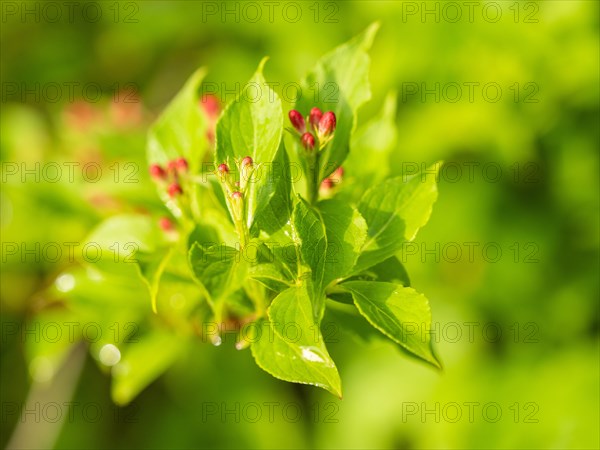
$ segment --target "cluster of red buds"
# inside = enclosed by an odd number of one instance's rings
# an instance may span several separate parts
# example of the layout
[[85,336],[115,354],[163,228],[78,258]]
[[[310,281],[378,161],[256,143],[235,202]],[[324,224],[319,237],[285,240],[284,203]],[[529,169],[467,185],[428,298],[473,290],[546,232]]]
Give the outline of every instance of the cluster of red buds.
[[243,208],[243,200],[246,187],[254,169],[254,162],[250,156],[247,156],[236,162],[238,168],[239,178],[237,181],[236,178],[231,172],[230,167],[224,163],[219,165],[217,169],[217,173],[225,189],[227,195],[231,202],[234,211],[242,212]]
[[318,143],[318,150],[321,150],[333,137],[336,126],[336,117],[332,110],[324,113],[318,107],[313,107],[306,119],[298,110],[290,110],[289,117],[291,123],[300,136],[301,143],[308,152],[312,152]]
[[188,164],[186,159],[180,156],[179,158],[169,161],[166,168],[158,164],[154,164],[150,165],[149,170],[151,176],[154,180],[162,185],[166,186],[166,191],[171,198],[174,198],[184,193],[183,192],[179,179],[180,175],[188,171]]

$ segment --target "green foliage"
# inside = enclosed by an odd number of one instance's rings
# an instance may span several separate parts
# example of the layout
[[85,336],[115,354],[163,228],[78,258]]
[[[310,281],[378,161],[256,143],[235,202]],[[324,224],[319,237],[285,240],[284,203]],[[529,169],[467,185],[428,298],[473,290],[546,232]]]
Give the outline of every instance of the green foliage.
[[[391,339],[403,350],[439,369],[440,365],[432,352],[429,332],[431,317],[427,298],[408,286],[408,275],[397,257],[404,243],[411,240],[428,220],[437,195],[435,172],[385,180],[388,168],[359,162],[370,159],[369,152],[388,153],[395,143],[393,95],[389,96],[381,113],[356,133],[358,108],[371,98],[368,51],[378,27],[376,23],[360,35],[323,57],[300,85],[318,85],[318,100],[302,95],[295,106],[307,115],[314,106],[334,113],[337,122],[328,135],[312,127],[320,142],[312,154],[303,148],[295,129],[282,138],[286,113],[278,96],[269,86],[263,74],[266,57],[241,92],[221,113],[215,127],[214,158],[205,156],[214,148],[207,136],[210,124],[200,105],[199,91],[205,70],[197,70],[150,129],[147,150],[149,165],[160,165],[165,171],[154,178],[161,198],[178,222],[162,230],[151,217],[132,214],[108,218],[88,238],[109,251],[93,270],[105,279],[125,279],[129,290],[145,286],[147,303],[157,313],[152,320],[162,324],[143,329],[135,346],[121,342],[122,359],[113,369],[113,399],[123,405],[174,362],[179,351],[194,334],[219,345],[226,333],[236,332],[237,349],[250,348],[257,365],[278,379],[321,387],[341,398],[342,392],[340,374],[326,347],[321,328],[325,316],[369,339]],[[332,178],[352,147],[361,151],[349,165],[359,178],[380,180],[364,194],[354,186],[332,185]],[[169,305],[175,292],[191,301],[188,307],[176,312]],[[304,191],[290,176],[297,169],[311,184]],[[187,168],[176,168],[175,162],[185,157]],[[326,89],[336,87],[336,97],[328,98]],[[144,312],[134,307],[133,314],[139,316]],[[204,164],[213,158],[213,168]]]

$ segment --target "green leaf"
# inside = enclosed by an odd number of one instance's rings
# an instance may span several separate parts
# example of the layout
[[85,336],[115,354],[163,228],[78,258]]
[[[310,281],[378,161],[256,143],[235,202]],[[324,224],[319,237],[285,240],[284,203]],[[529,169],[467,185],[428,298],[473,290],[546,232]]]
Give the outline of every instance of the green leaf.
[[257,193],[257,206],[254,225],[251,231],[253,235],[257,235],[259,230],[263,230],[270,235],[276,232],[285,226],[289,220],[292,211],[291,192],[291,176],[289,170],[289,160],[283,144],[281,144],[270,170],[266,170],[263,175],[267,178],[265,183]]
[[170,252],[163,233],[155,220],[147,216],[128,214],[124,214],[109,218],[96,227],[89,235],[84,246],[87,250],[84,255],[84,261],[105,274],[125,278],[138,277],[147,286],[153,308],[155,309],[156,296],[161,277]]
[[255,172],[248,182],[249,191],[245,196],[248,203],[248,227],[251,228],[256,211],[259,206],[258,200],[264,196],[261,192],[264,188],[270,193],[268,172],[270,164],[275,160],[281,139],[283,127],[283,112],[281,102],[278,96],[267,84],[262,73],[267,58],[264,58],[259,65],[257,71],[234,101],[228,105],[218,121],[216,129],[216,149],[215,162],[216,166],[226,161],[231,167],[235,161],[251,155],[255,165]]
[[194,243],[197,242],[201,245],[205,245],[217,243],[222,240],[217,231],[214,227],[208,224],[204,223],[196,223],[194,228],[188,236],[187,245],[188,248],[191,248]]
[[206,73],[205,68],[200,68],[191,76],[183,87],[150,129],[149,133],[147,151],[148,160],[150,164],[154,163],[163,164],[179,156],[185,157],[193,173],[197,172],[200,167],[203,155],[209,144],[206,135],[207,126],[206,119],[199,105],[199,97],[200,85]]
[[[147,216],[131,214],[123,214],[108,218],[96,227],[88,236],[87,241],[91,247],[97,245],[99,248],[109,250],[105,256],[103,251],[101,255],[118,261],[128,258],[133,258],[133,253],[138,252],[151,253],[164,244],[164,237],[156,221]],[[132,248],[124,248],[126,244],[132,244]]]
[[296,204],[292,215],[293,225],[293,239],[299,246],[302,260],[306,267],[310,269],[311,291],[313,302],[315,317],[321,317],[324,304],[324,298],[321,294],[324,287],[324,277],[327,253],[327,239],[325,227],[318,214],[305,200],[300,197]]
[[349,291],[352,295],[359,312],[377,329],[410,352],[436,367],[441,368],[440,364],[433,353],[431,343],[431,314],[428,299],[413,289],[392,283],[363,281],[348,281],[339,286]]
[[248,276],[253,279],[258,281],[266,287],[274,291],[278,292],[290,286],[290,280],[285,275],[283,271],[276,265],[272,263],[265,263],[251,266],[248,271]]
[[332,281],[350,274],[359,256],[361,248],[365,241],[367,234],[367,226],[365,220],[356,209],[346,203],[335,200],[326,200],[319,203],[318,207],[326,229],[327,245],[327,250],[323,282],[324,288]]
[[392,256],[400,250],[404,242],[413,240],[420,228],[427,223],[438,194],[436,180],[439,163],[428,169],[427,174],[419,174],[408,177],[399,177],[391,179],[368,190],[360,201],[358,208],[368,225],[368,236],[354,271],[355,274]]
[[370,121],[356,130],[351,139],[350,148],[350,155],[344,165],[346,179],[352,179],[352,183],[343,183],[343,189],[352,191],[354,197],[361,194],[364,186],[370,186],[383,180],[388,176],[390,169],[389,159],[392,152],[396,149],[397,139],[396,110],[397,94],[393,92],[388,94],[380,113]]
[[268,288],[277,292],[285,289],[294,283],[293,275],[286,264],[278,258],[277,252],[273,251],[265,244],[261,244],[258,258],[253,259],[248,271],[248,276],[260,282]]
[[215,306],[228,295],[234,292],[241,287],[245,276],[245,267],[244,260],[237,249],[216,243],[212,245],[202,245],[195,241],[189,252],[189,261],[196,279],[204,288],[210,300],[211,306]]
[[170,259],[175,249],[164,248],[154,253],[146,255],[140,254],[138,258],[138,267],[140,271],[140,275],[148,287],[150,295],[152,308],[153,312],[157,313],[157,297],[161,278]]
[[350,137],[355,125],[356,112],[360,106],[371,98],[371,93],[369,79],[370,59],[367,53],[371,46],[375,35],[379,27],[379,23],[373,23],[364,32],[322,57],[313,69],[302,82],[300,92],[306,94],[299,97],[296,107],[302,114],[307,115],[312,107],[318,106],[324,111],[332,111],[336,114],[337,122],[335,137],[320,156],[320,180],[324,179],[334,171],[345,159],[349,150]]
[[249,261],[248,276],[253,279],[258,281],[268,288],[274,291],[279,292],[286,289],[294,282],[292,273],[284,262],[280,260],[276,251],[276,247],[272,247],[257,240],[252,240],[249,246],[245,251],[245,255]]
[[[153,311],[156,312],[157,295],[162,275],[172,254],[162,231],[155,220],[147,216],[128,214],[123,214],[106,219],[88,237],[85,247],[90,249],[86,261],[104,273],[122,277],[139,277],[147,287]],[[96,262],[96,252],[99,258]]]
[[[345,293],[350,299],[350,304],[342,304],[335,302],[328,303],[321,326],[323,327],[333,323],[334,330],[339,330],[341,335],[341,340],[348,336],[364,344],[379,341],[385,341],[389,342],[389,339],[376,329],[360,314],[355,306],[352,302],[352,297],[350,293]],[[337,331],[335,336],[338,337]]]
[[150,334],[140,337],[138,341],[129,344],[123,348],[121,360],[112,369],[112,378],[111,395],[114,402],[120,405],[128,404],[134,398],[146,387],[162,374],[178,357],[183,345],[181,338],[166,332],[154,329]]
[[260,338],[252,344],[252,353],[258,365],[265,371],[282,380],[298,383],[314,385],[325,389],[341,398],[341,381],[335,364],[328,353],[319,328],[313,318],[312,307],[308,291],[305,286],[286,289],[273,300],[268,312],[270,321],[263,324]]
[[410,287],[410,280],[405,267],[395,255],[371,267],[360,274],[356,278],[360,280],[376,281],[391,282],[400,284],[406,287]]

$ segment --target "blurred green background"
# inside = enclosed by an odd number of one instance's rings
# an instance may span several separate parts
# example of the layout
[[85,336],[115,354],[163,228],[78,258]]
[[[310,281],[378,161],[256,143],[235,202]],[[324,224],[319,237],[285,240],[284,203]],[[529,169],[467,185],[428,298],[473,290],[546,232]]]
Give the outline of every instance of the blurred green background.
[[[599,448],[599,156],[599,2],[570,0],[541,2],[477,2],[472,8],[462,2],[348,1],[333,2],[205,2],[187,1],[2,3],[1,225],[2,239],[2,423],[2,445],[46,445],[64,448]],[[77,320],[47,301],[45,292],[71,264],[63,242],[82,242],[93,226],[115,213],[144,211],[156,217],[165,214],[144,165],[146,128],[198,66],[208,67],[206,89],[226,103],[251,75],[263,55],[271,56],[264,74],[286,101],[293,95],[280,88],[299,80],[321,55],[378,20],[382,25],[371,52],[372,100],[360,111],[360,124],[378,114],[388,93],[395,92],[397,143],[388,154],[351,154],[346,177],[365,163],[397,175],[441,159],[447,163],[440,180],[440,195],[429,223],[402,256],[414,286],[431,300],[437,351],[446,369],[440,374],[400,354],[391,344],[358,342],[336,329],[328,346],[340,370],[345,396],[341,401],[322,390],[277,381],[255,366],[249,351],[191,341],[177,348],[159,337],[144,346],[146,362],[158,376],[162,367],[171,366],[127,406],[117,407],[111,400],[109,368],[77,347],[67,358],[64,342],[48,346],[43,323]],[[99,302],[102,319],[90,315],[88,320],[126,324],[142,313],[144,326],[163,319],[152,317],[149,301],[131,286],[127,299],[115,297],[116,288],[99,282],[81,302]],[[85,163],[103,169],[96,183],[80,175]],[[36,244],[60,243],[64,254],[36,252]],[[41,163],[40,181],[28,174],[23,183],[22,162],[33,168]],[[56,183],[49,165],[57,162],[65,172]],[[76,162],[75,181],[67,179],[65,163]],[[29,403],[32,409],[24,420],[17,412]],[[34,251],[22,257],[23,247]],[[172,305],[186,302],[177,296]]]

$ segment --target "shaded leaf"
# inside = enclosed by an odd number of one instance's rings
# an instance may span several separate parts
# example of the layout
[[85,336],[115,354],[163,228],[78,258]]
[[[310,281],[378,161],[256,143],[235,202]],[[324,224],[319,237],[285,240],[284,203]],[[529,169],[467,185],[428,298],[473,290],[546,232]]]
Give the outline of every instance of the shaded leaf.
[[426,224],[430,216],[433,204],[437,198],[437,187],[436,180],[439,163],[428,170],[427,174],[419,174],[409,177],[398,177],[391,179],[368,190],[360,201],[358,208],[368,225],[368,236],[354,271],[355,274],[392,256],[401,249],[404,242],[413,240],[420,227]]
[[306,267],[310,270],[309,279],[311,280],[310,289],[312,295],[315,317],[320,317],[322,313],[324,298],[321,294],[324,287],[323,283],[327,252],[327,239],[324,225],[317,213],[306,201],[299,197],[299,200],[295,206],[292,217],[293,225],[294,241],[299,245],[301,257]]
[[218,301],[237,290],[242,286],[245,274],[245,267],[244,260],[237,249],[219,244],[205,246],[195,242],[192,246],[189,252],[189,261],[195,277],[198,282],[203,286],[210,300],[212,305],[216,305]]
[[318,207],[325,226],[327,241],[327,250],[324,273],[323,286],[325,287],[332,281],[349,275],[356,262],[367,235],[367,226],[365,220],[356,209],[346,203],[335,200],[326,200],[319,203]]
[[418,293],[414,289],[391,283],[362,281],[349,281],[339,285],[350,292],[360,313],[377,329],[410,352],[436,367],[442,368],[432,352],[431,340],[431,314],[428,299],[423,295]]

